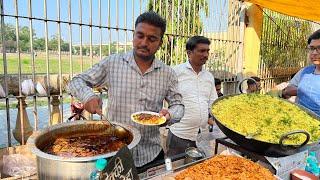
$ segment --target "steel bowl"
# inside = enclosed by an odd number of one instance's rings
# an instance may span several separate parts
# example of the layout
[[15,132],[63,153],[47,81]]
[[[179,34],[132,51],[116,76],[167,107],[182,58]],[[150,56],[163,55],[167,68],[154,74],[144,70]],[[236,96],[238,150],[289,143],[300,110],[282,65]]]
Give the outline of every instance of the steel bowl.
[[187,164],[197,161],[205,157],[205,155],[198,149],[194,147],[190,147],[185,150],[185,155],[186,153],[184,163]]

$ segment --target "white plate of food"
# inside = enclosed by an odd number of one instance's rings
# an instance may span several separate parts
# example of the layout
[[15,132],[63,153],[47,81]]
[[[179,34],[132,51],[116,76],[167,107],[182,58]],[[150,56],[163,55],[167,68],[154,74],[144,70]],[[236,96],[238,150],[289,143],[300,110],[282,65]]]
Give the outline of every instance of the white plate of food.
[[166,122],[166,118],[164,116],[160,116],[159,113],[157,113],[149,111],[142,111],[138,112],[131,114],[131,120],[139,124],[145,125],[149,125],[151,126],[164,124]]

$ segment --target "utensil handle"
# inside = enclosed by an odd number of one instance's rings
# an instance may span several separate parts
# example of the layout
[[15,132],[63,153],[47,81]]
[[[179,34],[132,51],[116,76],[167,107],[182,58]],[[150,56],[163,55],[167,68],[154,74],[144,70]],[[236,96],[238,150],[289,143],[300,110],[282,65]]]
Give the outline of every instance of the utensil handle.
[[303,130],[295,130],[297,131],[293,131],[283,134],[280,138],[279,143],[281,147],[282,148],[286,148],[287,146],[288,145],[284,145],[283,142],[284,140],[288,138],[289,135],[298,134],[304,134],[306,137],[306,139],[302,144],[298,145],[294,145],[295,148],[298,148],[303,146],[307,144],[310,139],[310,134],[307,132]]
[[251,81],[252,79],[255,83],[256,84],[257,84],[256,80],[255,80],[252,78],[244,78],[243,80],[239,82],[238,87],[239,90],[241,94],[243,93],[242,86],[243,82],[250,79]]
[[104,120],[108,122],[111,126],[114,126],[114,124],[110,122],[107,118],[102,112],[103,111],[97,111],[97,114],[101,116],[101,118],[104,118],[101,120]]

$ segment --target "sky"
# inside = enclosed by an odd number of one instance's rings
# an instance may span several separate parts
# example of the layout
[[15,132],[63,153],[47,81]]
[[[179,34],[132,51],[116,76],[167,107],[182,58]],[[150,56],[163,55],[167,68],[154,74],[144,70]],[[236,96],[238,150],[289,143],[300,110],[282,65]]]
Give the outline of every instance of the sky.
[[[133,24],[137,16],[146,9],[147,0],[101,0],[101,20],[102,26],[108,26],[109,23],[111,27],[115,27],[118,23],[119,28],[133,29]],[[60,19],[63,21],[68,21],[68,15],[69,1],[71,4],[71,22],[80,22],[80,11],[79,2],[82,1],[82,23],[89,23],[90,19],[90,2],[92,2],[92,23],[95,25],[99,25],[99,0],[60,0]],[[205,29],[212,32],[225,31],[227,26],[227,20],[228,12],[225,10],[228,6],[228,0],[209,0],[210,12],[209,18],[205,18],[202,14],[201,16],[205,25]],[[4,0],[4,14],[15,15],[15,1],[18,1],[18,14],[21,16],[28,16],[29,12],[28,3],[29,0]],[[31,2],[32,16],[39,18],[44,18],[44,0],[32,0]],[[57,20],[58,9],[57,6],[57,0],[46,0],[47,4],[47,18],[50,19]],[[33,20],[33,28],[35,31],[37,37],[45,37],[45,22],[38,20]],[[125,42],[125,31],[119,30],[119,34],[116,30],[111,30],[111,41],[116,41]],[[72,25],[72,40],[73,44],[79,44],[80,40],[80,29],[78,25]],[[69,41],[69,25],[61,22],[61,35],[63,40]],[[90,38],[89,31],[90,33],[89,27],[83,25],[82,32],[82,40],[83,44],[88,44]],[[48,36],[49,38],[58,33],[56,22],[48,22]],[[93,44],[98,44],[100,41],[100,29],[93,27],[92,34]],[[102,28],[102,44],[108,44],[110,35],[108,29]],[[25,19],[19,18],[19,26],[29,26],[29,20]],[[5,17],[5,23],[14,24],[16,23],[15,18],[9,17]],[[132,33],[128,31],[127,36],[128,36],[127,40],[131,42]],[[108,17],[109,12],[111,17],[109,22]],[[212,21],[212,17],[217,20]],[[109,10],[109,1],[110,3],[110,13]],[[117,13],[118,15],[118,22],[117,19]]]

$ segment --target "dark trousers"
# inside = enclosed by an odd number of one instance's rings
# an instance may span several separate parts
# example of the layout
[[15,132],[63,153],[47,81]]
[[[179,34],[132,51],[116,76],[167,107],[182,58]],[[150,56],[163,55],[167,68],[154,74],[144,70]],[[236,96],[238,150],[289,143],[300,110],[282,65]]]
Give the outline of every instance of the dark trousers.
[[189,147],[196,147],[196,142],[194,141],[189,140],[180,138],[176,136],[169,130],[167,140],[167,149],[168,147],[167,156],[170,157],[171,157],[185,152],[185,148],[186,149]]
[[151,165],[157,162],[157,161],[164,160],[164,152],[162,149],[161,151],[156,158],[152,161],[140,167],[137,167],[137,170],[138,174],[142,173],[149,169],[150,168],[155,166]]

